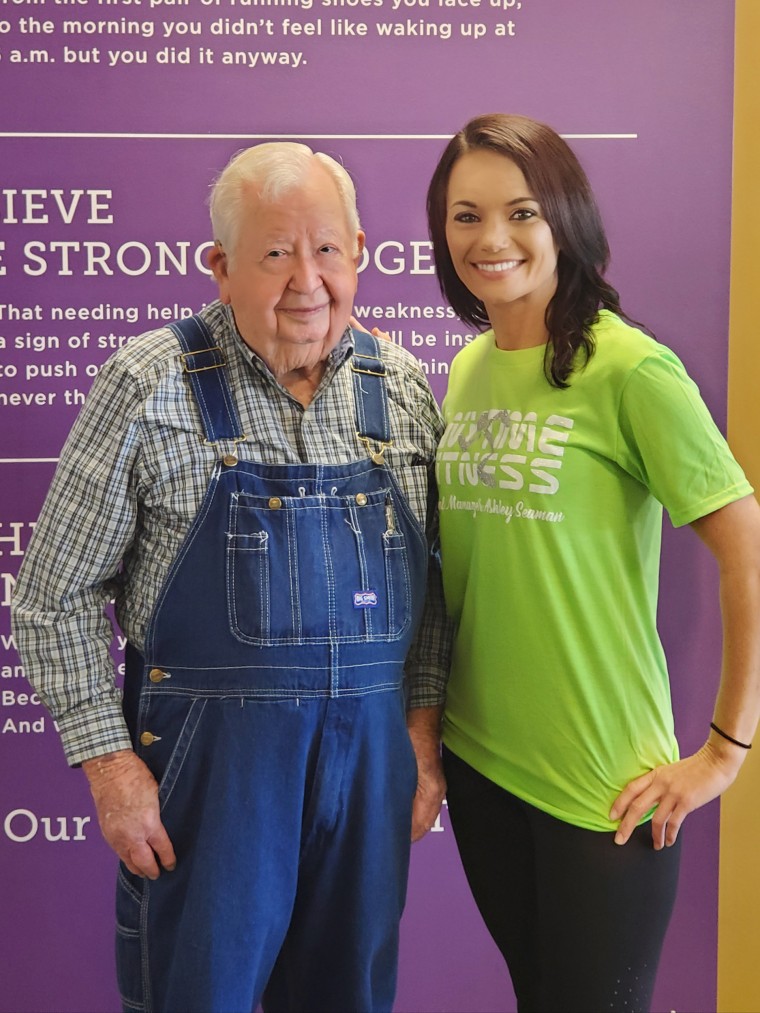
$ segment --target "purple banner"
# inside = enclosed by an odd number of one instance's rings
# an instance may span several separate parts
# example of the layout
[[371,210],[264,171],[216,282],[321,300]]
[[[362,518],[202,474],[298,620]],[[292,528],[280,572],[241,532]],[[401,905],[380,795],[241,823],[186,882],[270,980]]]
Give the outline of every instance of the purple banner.
[[[63,441],[98,368],[115,349],[148,328],[193,312],[216,295],[203,260],[210,234],[205,206],[209,183],[235,150],[264,139],[291,137],[341,158],[355,177],[367,242],[356,311],[419,357],[439,398],[445,393],[449,361],[471,334],[447,309],[436,286],[424,217],[426,183],[446,138],[475,113],[517,111],[548,122],[569,139],[590,174],[604,214],[613,251],[611,279],[622,292],[624,307],[680,355],[721,423],[725,412],[732,121],[733,3],[728,0],[645,0],[614,5],[607,0],[75,0],[0,0],[0,505],[0,857],[4,946],[0,1011],[109,1011],[119,1009],[112,958],[112,901],[115,859],[100,839],[84,776],[66,767],[52,722],[25,681],[10,633],[9,604],[14,580]],[[513,1011],[515,1002],[502,961],[480,923],[464,882],[444,808],[439,827],[415,848],[403,931],[398,1013]],[[712,565],[692,534],[666,532],[661,601],[662,631],[671,666],[681,749],[693,750],[704,738],[720,666],[719,621]],[[655,998],[656,1010],[714,1009],[716,984],[718,809],[713,805],[687,821],[679,902],[669,934]]]

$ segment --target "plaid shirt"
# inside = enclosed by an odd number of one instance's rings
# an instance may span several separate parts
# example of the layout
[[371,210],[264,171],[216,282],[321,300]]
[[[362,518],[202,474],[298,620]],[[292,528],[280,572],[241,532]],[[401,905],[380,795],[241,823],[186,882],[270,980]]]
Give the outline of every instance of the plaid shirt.
[[[240,444],[207,445],[198,411],[182,371],[177,340],[167,328],[148,332],[116,353],[103,367],[69,436],[18,579],[14,597],[14,631],[27,676],[57,722],[70,764],[130,746],[110,653],[113,631],[104,609],[115,598],[117,620],[128,641],[141,651],[154,603],[204,497],[214,464],[222,454],[235,449],[240,459],[268,463],[347,463],[366,456],[366,449],[357,441],[351,375],[345,364],[354,350],[349,330],[328,358],[326,372],[311,404],[306,409],[278,384],[264,362],[241,341],[228,309],[215,301],[201,313],[227,360],[229,379],[247,441]],[[422,370],[412,356],[390,343],[382,342],[393,442],[384,456],[433,545],[437,521],[431,502],[435,448],[443,430],[442,419]],[[444,702],[450,639],[436,557],[431,558],[425,614],[406,666],[410,707],[431,706]]]

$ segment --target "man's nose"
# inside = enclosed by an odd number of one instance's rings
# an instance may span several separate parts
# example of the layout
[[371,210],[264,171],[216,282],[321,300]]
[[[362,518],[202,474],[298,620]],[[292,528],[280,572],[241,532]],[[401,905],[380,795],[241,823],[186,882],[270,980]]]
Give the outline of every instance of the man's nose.
[[312,293],[322,286],[322,278],[315,259],[312,255],[301,255],[296,258],[293,273],[289,285],[292,290],[305,294]]

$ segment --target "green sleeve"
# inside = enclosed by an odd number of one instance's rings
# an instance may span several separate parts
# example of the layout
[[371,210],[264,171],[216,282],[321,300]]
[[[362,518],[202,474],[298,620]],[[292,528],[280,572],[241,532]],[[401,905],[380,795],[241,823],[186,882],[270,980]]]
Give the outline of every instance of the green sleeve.
[[622,391],[619,408],[619,429],[616,459],[619,465],[644,484],[667,511],[674,526],[687,524],[753,491],[710,414],[695,383],[690,379],[679,359],[663,345],[656,350],[645,358],[630,375]]

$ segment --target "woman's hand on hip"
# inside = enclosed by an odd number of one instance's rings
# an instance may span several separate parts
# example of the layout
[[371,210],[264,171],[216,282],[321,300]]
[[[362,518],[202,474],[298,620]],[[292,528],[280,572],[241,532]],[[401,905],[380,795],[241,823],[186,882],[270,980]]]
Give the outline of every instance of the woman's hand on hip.
[[610,812],[610,819],[621,821],[615,836],[615,844],[625,844],[643,817],[654,808],[652,820],[652,837],[655,851],[674,844],[684,820],[689,813],[717,797],[732,784],[744,758],[735,746],[733,753],[709,741],[694,754],[676,762],[659,766],[631,781],[616,799]]

